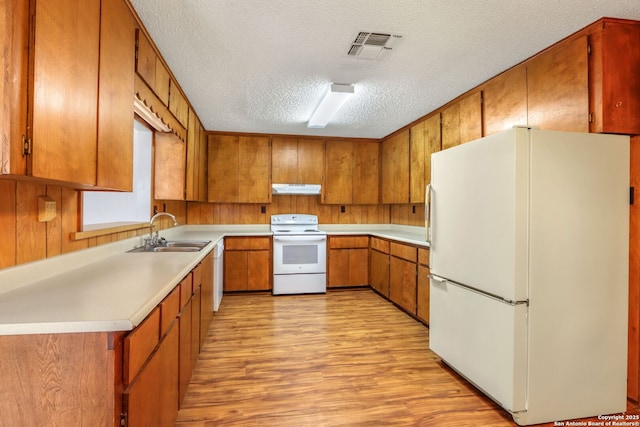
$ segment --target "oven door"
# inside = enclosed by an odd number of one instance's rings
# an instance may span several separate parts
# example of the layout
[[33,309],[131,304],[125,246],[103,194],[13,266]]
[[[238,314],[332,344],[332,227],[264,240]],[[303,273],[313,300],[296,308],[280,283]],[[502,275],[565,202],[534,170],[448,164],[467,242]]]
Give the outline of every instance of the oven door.
[[274,274],[297,274],[320,273],[326,273],[326,235],[274,235],[273,240],[273,248]]

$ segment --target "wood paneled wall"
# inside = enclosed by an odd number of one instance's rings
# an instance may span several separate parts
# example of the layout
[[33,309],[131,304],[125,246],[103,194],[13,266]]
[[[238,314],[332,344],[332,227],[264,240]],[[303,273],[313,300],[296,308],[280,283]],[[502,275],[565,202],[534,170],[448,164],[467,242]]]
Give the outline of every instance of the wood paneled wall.
[[273,196],[272,203],[258,204],[232,204],[189,202],[187,206],[187,224],[269,224],[271,215],[289,213],[312,214],[318,215],[320,224],[388,224],[390,217],[389,213],[390,209],[388,205],[329,205],[320,203],[320,196],[279,196]]
[[[148,229],[112,233],[80,240],[72,240],[71,234],[81,230],[81,192],[69,188],[24,180],[0,179],[0,269],[43,259],[57,255],[146,234]],[[152,200],[152,206],[159,211],[166,211],[175,215],[179,224],[269,224],[271,215],[285,213],[305,213],[318,215],[320,223],[329,224],[386,224],[423,225],[424,211],[423,205],[328,205],[320,203],[320,196],[274,196],[271,204],[222,204],[176,201]],[[48,222],[38,222],[38,197],[46,195],[56,201],[56,217]],[[169,228],[173,225],[169,218],[160,217],[157,223],[159,229]],[[412,213],[412,206],[416,206],[416,214]]]
[[424,221],[425,209],[424,204],[417,204],[398,204],[390,205],[390,219],[389,223],[394,224],[402,225],[419,226],[424,227],[425,223]]
[[[81,230],[81,193],[73,189],[29,181],[0,179],[0,268],[13,266],[120,240],[145,234],[148,229],[112,233],[80,240],[73,240],[70,234]],[[38,222],[38,196],[47,196],[56,202],[56,218],[47,222]],[[186,209],[185,202],[162,202],[154,201],[159,210],[165,208],[176,215],[179,223],[186,224]],[[158,224],[161,229],[173,226],[168,219],[160,218]]]

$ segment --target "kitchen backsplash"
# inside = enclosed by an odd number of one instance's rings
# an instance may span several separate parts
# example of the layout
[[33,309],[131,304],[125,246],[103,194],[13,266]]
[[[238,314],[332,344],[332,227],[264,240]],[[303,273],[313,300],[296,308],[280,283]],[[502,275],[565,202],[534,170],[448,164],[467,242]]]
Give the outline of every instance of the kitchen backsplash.
[[[80,205],[81,192],[64,187],[20,180],[0,179],[0,268],[31,262],[61,254],[146,234],[149,228],[105,234],[75,241],[71,234],[80,231],[81,218]],[[180,224],[268,224],[271,215],[285,213],[308,213],[318,215],[320,224],[391,224],[424,226],[424,205],[328,205],[319,203],[319,196],[274,196],[271,204],[229,204],[171,201],[152,201],[158,210],[170,212],[176,216]],[[38,196],[48,196],[56,202],[56,218],[47,222],[38,222]],[[161,219],[158,223],[160,229],[171,227],[171,222]]]

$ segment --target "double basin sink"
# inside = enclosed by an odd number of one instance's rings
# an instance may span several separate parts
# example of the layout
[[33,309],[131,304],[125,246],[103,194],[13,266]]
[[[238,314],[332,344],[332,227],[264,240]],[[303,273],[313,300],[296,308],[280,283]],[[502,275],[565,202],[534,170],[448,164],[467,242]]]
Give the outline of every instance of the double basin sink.
[[175,240],[171,241],[161,240],[158,244],[139,247],[128,251],[129,252],[197,252],[201,250],[211,242],[209,241],[183,240]]

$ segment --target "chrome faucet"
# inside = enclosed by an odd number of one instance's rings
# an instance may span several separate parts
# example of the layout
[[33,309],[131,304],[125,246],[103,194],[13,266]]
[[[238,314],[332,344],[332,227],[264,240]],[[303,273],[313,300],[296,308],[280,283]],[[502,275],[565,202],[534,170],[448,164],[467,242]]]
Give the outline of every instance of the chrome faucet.
[[155,237],[153,234],[154,223],[157,218],[161,216],[167,216],[173,219],[174,223],[174,226],[177,226],[178,224],[176,217],[172,214],[165,212],[159,212],[154,215],[150,218],[149,233],[149,238],[145,240],[145,246],[148,247],[158,246],[161,240],[159,237],[159,231],[155,231]]

